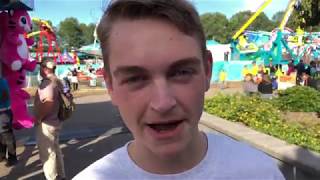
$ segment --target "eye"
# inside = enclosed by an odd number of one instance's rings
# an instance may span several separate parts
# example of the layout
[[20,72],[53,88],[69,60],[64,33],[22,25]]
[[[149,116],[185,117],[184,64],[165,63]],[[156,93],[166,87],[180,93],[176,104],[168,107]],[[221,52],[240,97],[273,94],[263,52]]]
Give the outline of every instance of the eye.
[[194,69],[190,68],[180,68],[182,69],[178,69],[174,71],[169,75],[174,78],[189,77],[193,75],[196,71]]
[[138,84],[143,82],[147,80],[147,76],[141,75],[135,75],[137,76],[132,76],[128,77],[121,81],[121,84],[130,84],[128,85],[134,84]]
[[22,17],[21,20],[22,23],[25,24],[27,23],[27,21],[25,17]]

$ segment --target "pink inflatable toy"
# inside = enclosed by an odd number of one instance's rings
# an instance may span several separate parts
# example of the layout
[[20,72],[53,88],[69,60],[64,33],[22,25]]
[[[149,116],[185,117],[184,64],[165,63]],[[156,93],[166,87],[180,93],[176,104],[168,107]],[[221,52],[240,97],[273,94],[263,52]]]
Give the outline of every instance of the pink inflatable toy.
[[3,76],[7,79],[10,89],[11,107],[13,114],[13,125],[14,129],[29,128],[33,127],[34,122],[34,118],[28,114],[27,105],[27,100],[31,97],[28,93],[22,89],[26,84],[26,71],[33,71],[36,67],[36,61],[29,61],[29,55],[28,46],[32,45],[34,41],[25,37],[26,33],[31,31],[32,27],[32,21],[26,10],[11,10],[8,12],[2,12],[0,15],[0,25],[2,41],[0,45],[0,58],[3,64]]

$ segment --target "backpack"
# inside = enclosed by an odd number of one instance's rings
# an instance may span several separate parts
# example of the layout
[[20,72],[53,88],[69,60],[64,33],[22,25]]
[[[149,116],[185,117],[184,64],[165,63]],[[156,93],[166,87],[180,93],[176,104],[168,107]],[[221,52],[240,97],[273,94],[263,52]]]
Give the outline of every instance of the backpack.
[[64,77],[62,80],[63,89],[63,93],[66,93],[64,94],[69,93],[70,93],[71,89],[70,81],[69,81],[68,77]]
[[64,121],[70,118],[72,114],[75,109],[75,104],[73,100],[73,95],[70,93],[68,93],[66,94],[59,90],[59,106],[58,117],[60,121]]

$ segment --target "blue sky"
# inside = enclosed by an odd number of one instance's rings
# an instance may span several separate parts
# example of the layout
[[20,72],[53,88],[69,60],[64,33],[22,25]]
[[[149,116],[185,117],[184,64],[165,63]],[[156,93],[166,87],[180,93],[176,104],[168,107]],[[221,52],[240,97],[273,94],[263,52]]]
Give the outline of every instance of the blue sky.
[[[102,14],[108,0],[34,0],[34,11],[31,11],[30,13],[32,17],[36,17],[47,20],[51,20],[56,27],[61,21],[68,17],[75,17],[82,23],[96,23],[99,19]],[[249,10],[254,11],[265,1],[263,0],[190,0],[196,7],[201,14],[208,12],[220,12],[225,14],[229,18],[234,14],[239,11]],[[271,18],[274,13],[281,10],[284,10],[289,0],[273,0],[270,5],[266,8],[264,12]]]

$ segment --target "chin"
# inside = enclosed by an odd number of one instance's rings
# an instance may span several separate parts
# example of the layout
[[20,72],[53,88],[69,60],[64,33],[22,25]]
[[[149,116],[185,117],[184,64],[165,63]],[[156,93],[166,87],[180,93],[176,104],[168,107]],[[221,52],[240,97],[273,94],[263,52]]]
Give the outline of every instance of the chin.
[[187,144],[186,140],[182,141],[167,143],[160,144],[150,147],[150,150],[157,156],[165,158],[167,157],[168,158],[175,157],[180,154],[187,148]]

